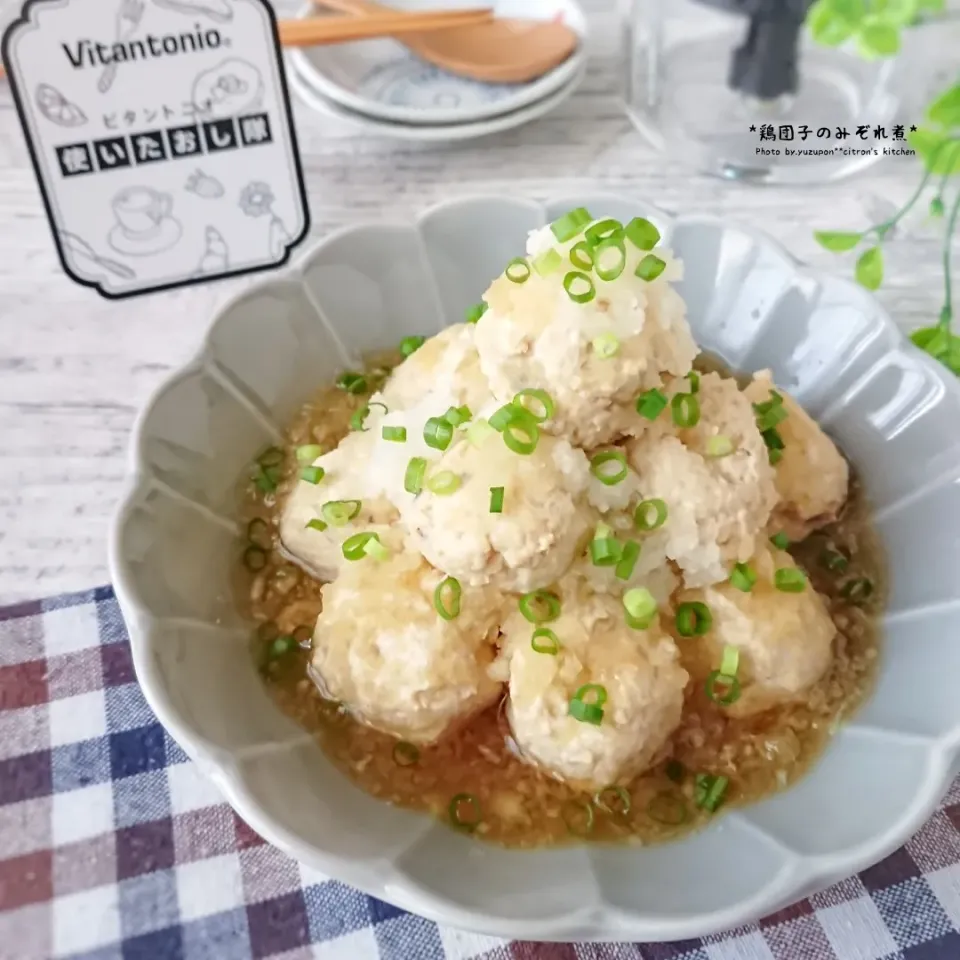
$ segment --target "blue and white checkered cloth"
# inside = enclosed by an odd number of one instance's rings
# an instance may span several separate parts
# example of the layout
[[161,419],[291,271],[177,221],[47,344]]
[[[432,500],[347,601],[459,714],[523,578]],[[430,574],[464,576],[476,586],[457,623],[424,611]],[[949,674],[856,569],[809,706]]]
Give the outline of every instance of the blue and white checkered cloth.
[[125,628],[111,589],[103,589],[0,609],[0,960],[249,960],[255,958],[358,960],[960,960],[960,779],[940,809],[909,843],[875,867],[752,926],[707,939],[666,944],[545,944],[504,941],[441,927],[308,870],[272,848],[237,817],[150,713],[135,680]]

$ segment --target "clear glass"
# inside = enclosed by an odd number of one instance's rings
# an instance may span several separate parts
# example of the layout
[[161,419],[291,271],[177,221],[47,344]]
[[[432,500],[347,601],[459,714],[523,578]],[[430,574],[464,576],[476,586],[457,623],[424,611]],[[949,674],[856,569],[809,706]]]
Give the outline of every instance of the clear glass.
[[767,183],[798,184],[832,181],[857,172],[908,146],[897,116],[903,105],[904,57],[867,61],[848,48],[829,49],[815,44],[801,25],[803,0],[767,0],[767,21],[738,12],[746,0],[625,0],[625,98],[628,116],[653,146],[679,161],[723,178]]

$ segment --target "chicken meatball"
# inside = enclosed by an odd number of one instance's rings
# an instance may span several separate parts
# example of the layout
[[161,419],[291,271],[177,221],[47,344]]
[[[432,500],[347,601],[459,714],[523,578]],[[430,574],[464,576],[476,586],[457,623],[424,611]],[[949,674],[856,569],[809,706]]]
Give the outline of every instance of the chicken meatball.
[[564,287],[565,278],[578,270],[569,259],[570,249],[583,235],[559,244],[548,227],[533,233],[527,246],[535,268],[539,257],[552,250],[559,259],[552,272],[533,270],[525,283],[514,283],[506,273],[494,281],[484,297],[489,309],[477,324],[476,341],[482,369],[498,402],[509,402],[522,388],[540,388],[550,393],[557,407],[546,428],[575,444],[590,447],[606,443],[626,432],[637,416],[633,403],[639,390],[660,385],[663,374],[686,375],[697,352],[686,318],[684,302],[670,282],[681,277],[681,265],[664,248],[655,251],[668,265],[660,276],[649,282],[634,275],[639,262],[646,254],[626,240],[626,267],[616,279],[605,282],[592,273],[588,281],[596,287],[596,296],[587,303],[574,302]]
[[[470,586],[491,585],[501,591],[524,593],[551,584],[567,570],[588,534],[593,520],[584,500],[589,468],[585,456],[561,439],[542,434],[534,451],[526,456],[508,449],[503,435],[491,430],[484,436],[458,437],[427,474],[427,488],[401,511],[403,520],[411,532],[413,544],[436,568]],[[456,487],[448,496],[430,492],[430,480],[445,475]],[[503,488],[502,512],[491,512],[491,489]]]
[[320,580],[329,581],[336,578],[343,564],[342,545],[353,534],[367,529],[384,536],[399,521],[399,513],[391,501],[384,497],[368,468],[375,440],[373,432],[352,432],[335,449],[319,457],[312,465],[325,470],[322,479],[316,484],[300,479],[284,505],[279,524],[281,550],[288,558]]
[[[544,625],[558,641],[558,653],[537,652],[533,647],[535,626],[516,611],[502,625],[501,661],[509,675],[508,721],[521,755],[561,779],[593,789],[637,775],[659,760],[666,742],[679,725],[688,675],[680,664],[676,645],[655,620],[646,631],[628,627],[621,598],[594,591],[578,577],[568,577],[557,587],[562,611],[556,620]],[[588,684],[604,690],[603,716],[599,724],[579,720],[570,714],[571,699]],[[586,703],[596,698],[596,690],[581,695]],[[536,642],[540,647],[551,642],[540,634]]]
[[[464,589],[459,599],[459,614],[448,620],[441,616],[435,605],[435,592],[444,577],[413,553],[400,550],[383,561],[367,558],[347,564],[337,581],[322,588],[323,608],[315,629],[311,674],[324,694],[345,704],[362,722],[415,744],[429,744],[496,700],[503,686],[490,675],[499,611],[498,599],[488,591]],[[453,595],[441,595],[442,607],[452,613]]]
[[643,541],[648,554],[661,552],[680,566],[687,586],[701,586],[725,579],[730,563],[748,559],[755,551],[757,539],[766,526],[777,498],[773,470],[769,463],[768,452],[755,421],[753,410],[733,381],[709,373],[701,378],[699,392],[694,398],[699,406],[699,420],[690,428],[677,428],[677,435],[651,432],[627,443],[629,461],[638,477],[638,493],[641,500],[662,500],[667,512],[666,521]]
[[800,540],[816,529],[836,519],[848,496],[849,478],[848,464],[832,441],[796,401],[775,387],[768,371],[758,373],[744,391],[745,396],[755,404],[769,403],[774,392],[782,398],[782,408],[786,416],[776,427],[782,442],[779,461],[775,464],[775,481],[779,502],[774,511],[773,526],[784,531],[792,540]]
[[799,700],[828,671],[832,658],[832,644],[837,631],[822,599],[807,582],[801,592],[785,592],[775,586],[776,570],[797,570],[790,554],[764,546],[749,563],[758,578],[749,592],[744,592],[728,581],[699,590],[680,592],[679,602],[699,601],[707,605],[713,624],[704,636],[683,641],[684,664],[696,680],[703,682],[710,672],[719,668],[724,648],[733,647],[740,651],[737,676],[741,689],[739,699],[723,709],[735,717],[750,716],[779,705]]
[[448,407],[466,405],[475,413],[490,402],[490,389],[481,370],[475,343],[475,325],[460,323],[446,328],[426,341],[394,370],[382,390],[380,396],[372,398],[372,402],[381,401],[390,411],[411,409],[420,405],[429,393],[433,399],[443,397],[443,404],[435,402],[427,416],[442,415]]

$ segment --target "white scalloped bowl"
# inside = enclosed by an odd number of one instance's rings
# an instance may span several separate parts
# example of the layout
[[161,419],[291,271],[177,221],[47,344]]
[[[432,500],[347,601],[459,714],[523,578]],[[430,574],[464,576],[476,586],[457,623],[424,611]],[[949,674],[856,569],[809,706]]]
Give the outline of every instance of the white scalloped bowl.
[[[219,312],[198,356],[162,386],[139,420],[132,455],[132,477],[114,526],[111,549],[112,576],[130,632],[136,671],[152,710],[244,818],[271,843],[310,867],[432,920],[492,935],[533,940],[667,940],[701,936],[751,921],[870,865],[903,843],[934,810],[960,753],[960,644],[956,637],[960,577],[960,386],[904,339],[872,297],[849,282],[810,273],[765,236],[706,217],[676,217],[626,196],[573,196],[545,204],[488,195],[439,205],[414,224],[356,226],[333,234],[302,257],[297,268],[250,289]],[[643,848],[580,846],[536,852],[508,851],[470,839],[423,815],[388,806],[362,793],[331,767],[317,746],[272,705],[245,650],[248,630],[231,602],[230,575],[239,530],[232,518],[234,483],[258,450],[273,441],[309,393],[368,351],[394,344],[404,334],[435,332],[464,313],[508,260],[522,251],[527,232],[574,206],[587,206],[595,216],[652,218],[687,266],[682,289],[697,340],[738,369],[772,368],[778,381],[834,434],[864,477],[893,568],[881,675],[876,692],[852,723],[838,731],[822,760],[797,786],[767,801],[718,816],[708,828],[671,845]]]

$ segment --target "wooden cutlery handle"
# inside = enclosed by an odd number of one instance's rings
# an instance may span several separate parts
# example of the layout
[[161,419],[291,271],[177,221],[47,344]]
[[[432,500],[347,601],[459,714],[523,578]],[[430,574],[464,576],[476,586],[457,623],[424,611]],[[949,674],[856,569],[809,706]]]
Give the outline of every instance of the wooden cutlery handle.
[[373,16],[352,16],[320,17],[279,22],[279,35],[283,46],[308,46],[342,42],[367,38],[397,35],[409,32],[422,32],[491,22],[493,17],[492,9],[478,9],[467,14],[459,13],[392,13]]

